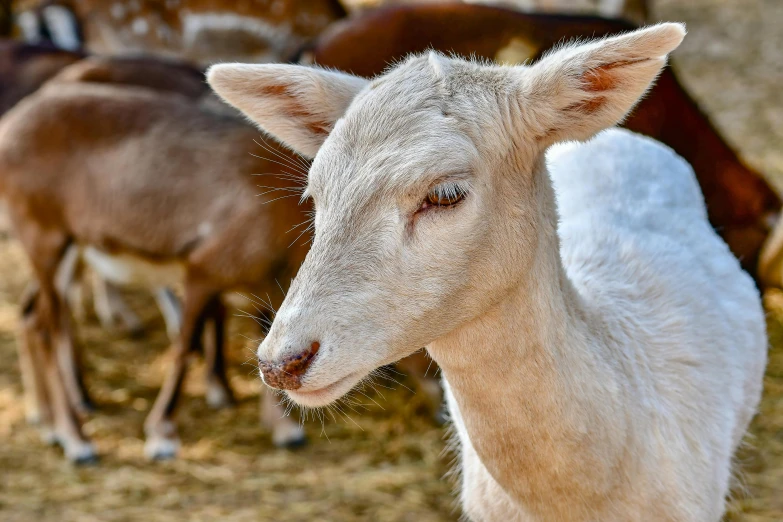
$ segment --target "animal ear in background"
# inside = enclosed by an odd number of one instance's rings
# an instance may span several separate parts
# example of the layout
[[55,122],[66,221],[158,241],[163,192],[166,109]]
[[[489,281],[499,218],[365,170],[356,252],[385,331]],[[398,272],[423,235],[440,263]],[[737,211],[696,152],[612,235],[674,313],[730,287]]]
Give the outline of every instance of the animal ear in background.
[[341,117],[356,95],[369,82],[365,79],[350,75],[317,68],[297,65],[269,64],[258,65],[240,64],[221,64],[210,67],[206,78],[214,91],[228,103],[238,109],[265,131],[305,157],[314,157],[333,127],[334,123]]
[[546,146],[557,141],[586,139],[598,132],[619,123],[646,92],[666,64],[668,54],[678,47],[686,33],[684,24],[664,23],[618,36],[604,39],[582,45],[567,45],[546,55],[532,67],[520,67],[520,100],[531,113],[531,121],[535,126],[542,145]]

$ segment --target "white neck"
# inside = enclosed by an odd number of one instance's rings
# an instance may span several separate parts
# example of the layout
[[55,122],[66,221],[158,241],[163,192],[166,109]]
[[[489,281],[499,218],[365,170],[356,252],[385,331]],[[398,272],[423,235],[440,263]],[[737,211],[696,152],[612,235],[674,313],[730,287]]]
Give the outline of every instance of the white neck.
[[573,499],[582,498],[585,505],[600,506],[602,495],[611,487],[622,459],[629,427],[627,396],[628,381],[618,369],[618,355],[612,353],[604,322],[584,304],[566,275],[561,262],[556,228],[557,214],[550,179],[544,170],[537,174],[540,215],[538,244],[532,265],[524,267],[527,272],[503,300],[478,318],[431,344],[428,349],[441,368],[455,400],[471,443],[485,468],[512,498],[533,513],[552,515],[574,513]]

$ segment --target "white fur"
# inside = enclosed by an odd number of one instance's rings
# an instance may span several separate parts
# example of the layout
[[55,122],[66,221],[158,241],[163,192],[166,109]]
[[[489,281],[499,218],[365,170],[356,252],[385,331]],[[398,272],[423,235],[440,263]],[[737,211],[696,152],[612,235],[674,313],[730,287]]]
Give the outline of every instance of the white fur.
[[606,17],[621,17],[626,4],[626,0],[599,0],[598,5],[598,12],[601,16]]
[[139,17],[134,19],[131,25],[131,30],[137,35],[141,36],[146,35],[149,31],[149,23],[144,17]]
[[83,247],[82,255],[86,263],[103,278],[118,285],[126,285],[137,284],[152,288],[172,286],[184,279],[184,268],[181,263],[159,263],[151,262],[139,257],[128,254],[120,254],[114,255],[90,246]]
[[[682,25],[664,24],[618,37],[560,49],[532,66],[498,67],[431,55],[411,58],[372,82],[298,66],[214,66],[208,76],[216,91],[267,130],[304,154],[315,155],[306,188],[316,207],[314,243],[257,355],[268,365],[295,355],[317,340],[321,347],[298,388],[287,392],[294,401],[310,406],[326,405],[350,390],[368,372],[425,346],[443,370],[449,405],[460,443],[463,509],[475,521],[608,521],[657,520],[718,522],[724,511],[732,457],[759,402],[766,356],[765,325],[757,289],[710,226],[692,168],[665,146],[626,131],[610,130],[583,144],[550,145],[569,140],[587,140],[624,117],[652,82],[685,34]],[[429,192],[446,193],[457,186],[468,196],[449,209],[427,207]],[[315,119],[339,112],[330,135],[306,131]]]
[[21,30],[23,39],[29,43],[36,43],[40,42],[42,38],[41,33],[41,28],[40,19],[35,12],[29,11],[23,11],[16,16],[16,22]]
[[74,14],[69,8],[63,6],[54,5],[45,7],[42,11],[42,16],[50,30],[52,38],[54,44],[61,48],[68,50],[77,50],[81,47],[81,43],[77,29],[79,24]]
[[110,8],[111,15],[114,19],[121,20],[126,16],[127,12],[125,6],[120,2],[115,2]]
[[233,33],[240,31],[254,35],[263,41],[268,43],[269,51],[263,55],[258,57],[260,61],[274,61],[274,57],[282,50],[287,49],[291,44],[293,36],[291,29],[284,24],[272,25],[260,19],[240,15],[230,12],[215,12],[199,13],[183,10],[181,16],[183,30],[183,41],[186,47],[193,47],[205,32],[225,32],[227,38]]
[[169,288],[181,282],[185,276],[184,265],[174,262],[156,263],[128,254],[111,254],[91,246],[81,248],[81,255],[85,262],[97,275],[94,286],[96,313],[105,328],[113,325],[115,316],[121,317],[122,321],[129,330],[141,328],[141,322],[124,302],[116,290],[107,286],[105,281],[121,286],[140,285],[154,291],[154,295],[165,322],[168,337],[173,341],[178,338],[182,322],[182,311],[179,301]]
[[166,328],[167,333],[170,340],[174,341],[178,339],[181,328],[183,317],[182,307],[180,301],[174,293],[167,287],[160,287],[155,290],[154,295],[157,304],[162,314]]

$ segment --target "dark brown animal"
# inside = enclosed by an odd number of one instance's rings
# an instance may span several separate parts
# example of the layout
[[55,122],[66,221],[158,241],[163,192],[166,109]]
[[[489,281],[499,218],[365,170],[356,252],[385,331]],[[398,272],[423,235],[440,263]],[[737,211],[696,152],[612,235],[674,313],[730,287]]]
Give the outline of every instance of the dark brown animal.
[[[492,0],[461,0],[465,3],[472,4],[497,5],[526,12],[592,15],[596,14],[606,18],[620,18],[641,24],[649,20],[649,8],[647,0],[504,0],[500,1]],[[437,0],[342,0],[352,13],[364,9],[407,4],[441,4],[445,2]]]
[[[431,49],[504,62],[518,63],[535,58],[564,40],[613,34],[632,29],[632,24],[623,21],[586,17],[528,14],[497,7],[461,4],[407,5],[374,10],[334,25],[301,54],[303,61],[330,67],[369,77],[379,74],[391,63],[409,54]],[[706,200],[710,221],[748,271],[755,274],[759,251],[780,208],[780,198],[759,174],[746,166],[721,137],[705,115],[682,87],[671,69],[666,69],[655,86],[624,123],[626,128],[652,137],[670,146],[693,165]]]

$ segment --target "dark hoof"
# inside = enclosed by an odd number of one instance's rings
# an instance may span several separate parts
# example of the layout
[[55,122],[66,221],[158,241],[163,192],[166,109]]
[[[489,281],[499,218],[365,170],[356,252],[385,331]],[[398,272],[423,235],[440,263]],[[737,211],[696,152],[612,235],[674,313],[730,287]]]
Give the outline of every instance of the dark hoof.
[[92,414],[94,414],[97,408],[91,401],[87,400],[78,404],[74,406],[74,411],[79,420],[83,422],[87,420]]
[[140,325],[133,327],[128,330],[127,334],[130,338],[134,340],[138,340],[142,339],[146,337],[146,331],[145,327]]
[[302,436],[302,437],[295,439],[288,440],[274,445],[281,449],[294,450],[299,449],[304,447],[308,444],[308,440],[306,436]]
[[60,437],[58,437],[58,443],[63,447],[67,459],[73,464],[81,466],[97,464],[99,459],[98,455],[93,445],[88,441],[82,441],[65,443],[65,441]]
[[88,398],[83,401],[77,406],[77,410],[82,413],[87,414],[91,414],[96,412],[98,408],[94,402]]
[[96,454],[91,454],[93,455],[88,455],[76,458],[72,462],[76,465],[82,467],[97,466],[100,462],[100,457]]
[[149,460],[156,462],[164,462],[176,459],[176,454],[172,453],[158,453],[149,457]]

